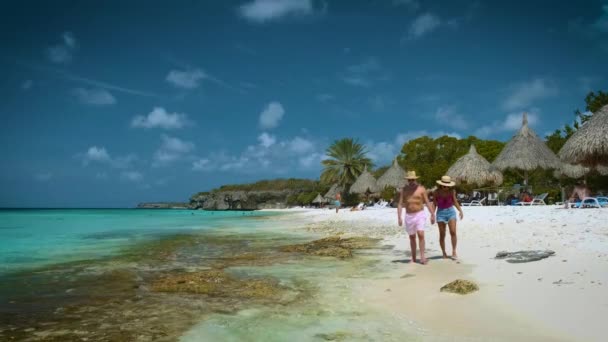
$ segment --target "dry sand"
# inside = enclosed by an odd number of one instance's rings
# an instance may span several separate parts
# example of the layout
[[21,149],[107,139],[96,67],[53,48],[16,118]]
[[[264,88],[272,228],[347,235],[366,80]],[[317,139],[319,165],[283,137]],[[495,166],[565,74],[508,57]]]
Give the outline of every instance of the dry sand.
[[[386,258],[390,276],[380,279],[362,279],[353,284],[353,291],[368,304],[408,320],[419,327],[425,339],[438,340],[558,340],[605,341],[608,321],[608,209],[562,209],[555,206],[530,207],[464,207],[464,220],[458,222],[458,262],[441,258],[437,226],[428,225],[426,234],[429,262],[426,266],[404,262],[409,248],[408,237],[396,223],[396,209],[386,209],[355,211],[342,210],[337,214],[331,210],[318,209],[293,212],[299,222],[305,224],[308,230],[324,234],[343,233],[349,235],[381,237],[386,244],[395,246]],[[493,258],[500,251],[540,250],[549,249],[557,253],[553,256],[539,261],[515,264]],[[479,284],[480,291],[465,296],[438,292],[440,287],[456,279],[469,279]],[[451,253],[449,234],[445,241]]]

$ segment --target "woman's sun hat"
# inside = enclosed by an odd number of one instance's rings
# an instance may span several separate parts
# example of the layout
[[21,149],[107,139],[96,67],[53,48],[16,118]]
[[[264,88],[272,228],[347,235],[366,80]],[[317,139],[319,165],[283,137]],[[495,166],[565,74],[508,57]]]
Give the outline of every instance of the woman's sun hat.
[[446,175],[441,177],[441,180],[437,180],[436,182],[437,184],[450,187],[455,185],[455,182],[451,180],[451,177]]
[[417,179],[420,178],[416,176],[416,172],[414,171],[407,171],[405,178],[408,179]]

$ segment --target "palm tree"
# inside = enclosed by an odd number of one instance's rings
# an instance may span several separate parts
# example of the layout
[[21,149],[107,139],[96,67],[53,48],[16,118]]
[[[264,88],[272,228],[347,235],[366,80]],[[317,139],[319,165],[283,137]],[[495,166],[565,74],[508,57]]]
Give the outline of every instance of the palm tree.
[[335,141],[326,151],[326,155],[330,158],[322,161],[324,168],[320,176],[321,181],[327,184],[332,184],[336,183],[341,186],[346,187],[351,185],[363,171],[365,167],[371,168],[373,165],[372,160],[366,157],[367,152],[364,146],[360,144],[355,139],[348,138]]

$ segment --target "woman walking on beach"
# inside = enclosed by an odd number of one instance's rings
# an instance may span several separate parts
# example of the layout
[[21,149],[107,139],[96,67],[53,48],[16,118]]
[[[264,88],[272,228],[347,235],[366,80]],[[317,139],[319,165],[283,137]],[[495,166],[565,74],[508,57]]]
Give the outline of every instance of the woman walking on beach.
[[440,235],[440,244],[444,258],[448,258],[445,247],[446,223],[449,228],[451,238],[452,250],[452,258],[457,260],[456,244],[457,246],[456,224],[457,222],[455,206],[459,213],[459,217],[461,221],[463,218],[463,212],[457,200],[455,191],[453,187],[455,184],[449,176],[442,176],[441,179],[435,182],[440,186],[434,193],[433,200],[436,210],[436,220],[438,224]]

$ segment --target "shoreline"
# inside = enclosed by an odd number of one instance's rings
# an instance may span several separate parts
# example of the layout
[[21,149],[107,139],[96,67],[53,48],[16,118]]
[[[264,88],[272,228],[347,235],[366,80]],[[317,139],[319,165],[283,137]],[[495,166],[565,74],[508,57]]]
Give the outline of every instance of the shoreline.
[[[589,340],[600,341],[604,339],[604,317],[608,317],[608,272],[608,210],[596,209],[562,210],[555,206],[537,207],[489,207],[463,208],[465,215],[464,220],[458,223],[458,241],[459,261],[442,260],[438,240],[438,227],[427,224],[426,244],[430,260],[427,266],[399,263],[388,280],[366,280],[355,296],[367,298],[369,302],[396,315],[412,315],[409,319],[429,329],[435,338],[476,338],[540,340]],[[310,209],[306,211],[294,211],[294,217],[301,221],[307,231],[329,235],[336,234],[359,236],[382,237],[385,244],[394,246],[395,258],[404,259],[409,247],[408,237],[396,223],[396,208],[356,211],[342,210],[338,213],[324,209]],[[551,249],[557,253],[547,259],[526,263],[511,263],[494,258],[499,251],[541,250]],[[440,293],[438,288],[457,278],[473,280],[479,284],[480,291],[464,296]],[[448,254],[451,249],[449,234],[446,243]],[[401,279],[402,274],[414,274],[411,278]]]

